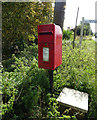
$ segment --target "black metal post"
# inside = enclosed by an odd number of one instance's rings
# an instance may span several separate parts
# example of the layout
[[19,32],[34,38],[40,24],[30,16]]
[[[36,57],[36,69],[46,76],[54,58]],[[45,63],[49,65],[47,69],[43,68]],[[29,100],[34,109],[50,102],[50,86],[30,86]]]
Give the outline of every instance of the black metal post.
[[52,95],[53,92],[53,70],[49,70],[49,74],[50,86],[50,91]]

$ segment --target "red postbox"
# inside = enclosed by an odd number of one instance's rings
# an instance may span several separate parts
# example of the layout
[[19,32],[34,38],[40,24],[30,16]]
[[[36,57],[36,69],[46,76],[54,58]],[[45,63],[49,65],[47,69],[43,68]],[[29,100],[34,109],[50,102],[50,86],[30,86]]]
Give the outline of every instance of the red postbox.
[[45,24],[43,25],[39,25],[38,28],[38,64],[39,68],[41,68],[53,70],[57,67],[62,64],[62,31],[60,27],[60,26],[53,24]]

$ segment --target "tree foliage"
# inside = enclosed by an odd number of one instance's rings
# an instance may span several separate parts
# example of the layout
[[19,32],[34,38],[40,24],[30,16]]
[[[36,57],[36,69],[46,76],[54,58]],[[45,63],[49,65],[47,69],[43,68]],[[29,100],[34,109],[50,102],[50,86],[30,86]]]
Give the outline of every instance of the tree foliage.
[[[92,34],[92,31],[89,23],[84,23],[83,34],[84,35],[88,35]],[[81,24],[77,26],[77,35],[80,35],[81,33]],[[82,22],[81,21],[81,23],[82,23]]]
[[52,21],[52,4],[48,2],[6,2],[1,5],[3,5],[2,8],[3,8],[2,13],[2,28],[3,50],[3,59],[7,59],[6,58],[11,56],[12,53],[18,53],[22,50],[24,49],[24,45],[25,43],[30,44],[34,42],[37,43],[37,26],[41,24],[51,23]]
[[72,35],[72,31],[68,30],[63,30],[63,39],[67,40],[71,40],[70,39]]

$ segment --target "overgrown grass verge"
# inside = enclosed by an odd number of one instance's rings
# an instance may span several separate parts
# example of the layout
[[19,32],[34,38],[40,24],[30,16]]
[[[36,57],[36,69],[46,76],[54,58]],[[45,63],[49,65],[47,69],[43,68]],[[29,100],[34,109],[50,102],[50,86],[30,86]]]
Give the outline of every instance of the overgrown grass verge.
[[[95,97],[97,89],[97,87],[95,87],[95,42],[91,40],[84,40],[82,43],[81,49],[77,44],[73,50],[72,48],[72,43],[67,43],[63,42],[62,64],[58,68],[54,70],[54,91],[53,96],[51,96],[50,91],[49,79],[48,70],[40,69],[38,67],[38,57],[37,46],[29,46],[24,49],[19,57],[16,57],[14,54],[11,59],[3,62],[4,67],[2,71],[2,82],[3,88],[2,87],[3,96],[3,100],[2,109],[3,119],[1,120],[7,120],[5,119],[12,120],[29,120],[33,118],[39,119],[46,118],[51,118],[55,120],[55,118],[66,119],[72,119],[71,116],[68,116],[64,114],[62,115],[58,109],[58,103],[56,100],[61,91],[64,87],[73,88],[73,89],[85,92],[89,94],[89,103],[88,120],[91,120],[91,118],[97,118],[97,102],[97,98]],[[76,117],[73,118],[76,119]],[[10,67],[9,65],[10,62]]]

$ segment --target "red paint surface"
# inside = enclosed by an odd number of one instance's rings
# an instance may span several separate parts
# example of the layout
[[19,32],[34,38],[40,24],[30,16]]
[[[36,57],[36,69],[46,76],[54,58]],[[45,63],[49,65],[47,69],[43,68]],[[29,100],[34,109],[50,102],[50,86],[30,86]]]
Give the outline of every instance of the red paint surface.
[[[49,69],[53,70],[57,67],[62,64],[62,33],[61,29],[58,25],[52,24],[46,24],[44,25],[39,25],[38,28],[38,64],[39,68]],[[43,60],[43,47],[48,47],[49,49],[49,60],[48,62],[44,61]]]

